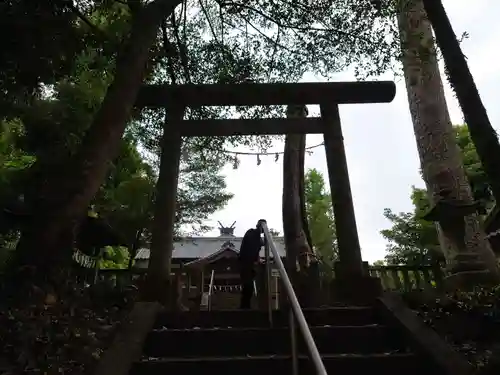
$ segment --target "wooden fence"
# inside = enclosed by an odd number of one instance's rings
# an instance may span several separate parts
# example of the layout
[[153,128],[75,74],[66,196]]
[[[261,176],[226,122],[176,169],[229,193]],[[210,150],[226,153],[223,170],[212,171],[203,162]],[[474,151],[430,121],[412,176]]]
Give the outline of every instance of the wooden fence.
[[107,282],[117,287],[121,287],[126,286],[131,284],[135,284],[142,278],[146,276],[147,269],[139,268],[132,268],[131,270],[127,269],[99,269],[97,280],[100,282]]
[[[440,265],[430,266],[388,265],[390,266],[369,266],[369,272],[371,276],[380,278],[384,290],[393,291],[401,291],[422,290],[428,288],[439,288],[443,285],[444,272]],[[98,279],[101,281],[107,281],[118,286],[133,282],[144,276],[147,271],[146,269],[135,268],[131,270],[123,269],[105,269],[99,270],[99,275]]]
[[444,272],[440,265],[426,266],[392,265],[387,266],[369,266],[369,275],[380,278],[384,290],[397,291],[401,291],[422,290],[428,288],[439,288],[443,285]]
[[[397,265],[375,266],[369,266],[368,269],[371,276],[380,278],[384,290],[393,291],[403,291],[422,290],[428,288],[439,288],[443,285],[444,271],[441,265],[437,264],[431,266],[411,265]],[[125,286],[135,283],[145,276],[147,269],[137,268],[129,269],[105,269],[97,270],[97,281],[106,281],[118,287]],[[74,251],[73,258],[75,262],[85,269],[95,269],[96,265],[96,258],[84,254],[78,251]],[[87,282],[93,283],[95,279],[93,272],[87,279]],[[324,289],[329,289],[328,280],[323,280],[322,285]],[[9,253],[14,249],[14,245],[12,248],[4,249],[3,253]]]

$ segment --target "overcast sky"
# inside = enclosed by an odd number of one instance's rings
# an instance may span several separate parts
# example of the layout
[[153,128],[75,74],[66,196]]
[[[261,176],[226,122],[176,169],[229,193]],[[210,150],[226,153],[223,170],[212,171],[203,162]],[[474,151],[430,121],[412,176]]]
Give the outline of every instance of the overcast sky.
[[[412,185],[422,187],[423,183],[418,173],[419,167],[418,156],[408,106],[404,82],[398,77],[396,98],[392,103],[367,105],[342,105],[340,110],[358,230],[364,260],[372,262],[384,258],[386,242],[380,234],[380,230],[390,227],[390,223],[383,217],[383,210],[387,207],[397,212],[412,210],[410,195]],[[236,220],[235,235],[243,235],[247,229],[254,226],[259,218],[267,219],[269,226],[282,232],[281,202],[282,196],[282,158],[276,163],[273,156],[262,157],[262,164],[257,166],[256,156],[240,156],[241,164],[236,171],[230,165],[224,169],[229,191],[235,195],[226,208],[214,214],[208,224],[213,225],[215,229],[205,235],[218,235],[217,220],[228,226]],[[461,44],[494,128],[499,129],[500,109],[498,98],[500,83],[500,71],[495,63],[499,60],[498,44],[500,37],[500,24],[497,19],[500,12],[500,2],[493,0],[475,0],[473,7],[469,0],[442,0],[457,35],[467,31],[471,37]],[[306,168],[315,168],[321,171],[327,180],[326,160],[323,148],[317,148],[312,155],[306,157]],[[454,124],[464,123],[462,113],[447,84],[446,91],[449,109]],[[306,144],[313,145],[322,142],[322,135],[308,135]],[[354,76],[348,73],[336,75],[335,80],[341,81],[354,80]],[[270,151],[283,151],[283,143],[277,143]],[[305,77],[304,81],[318,80],[310,75]],[[380,79],[394,79],[390,74]],[[250,151],[242,148],[237,151]]]

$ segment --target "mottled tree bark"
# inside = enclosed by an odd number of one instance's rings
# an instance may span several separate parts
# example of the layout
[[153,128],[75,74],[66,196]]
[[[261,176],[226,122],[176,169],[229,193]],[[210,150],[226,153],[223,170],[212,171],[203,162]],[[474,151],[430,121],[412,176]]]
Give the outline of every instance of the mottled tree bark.
[[304,266],[305,255],[311,252],[303,226],[302,213],[302,203],[300,197],[300,180],[302,176],[300,173],[300,154],[305,147],[305,135],[287,135],[285,141],[283,169],[283,202],[282,206],[283,216],[283,223],[285,242],[287,250],[287,261],[288,269],[292,276],[295,272]]
[[[312,251],[307,232],[308,228],[305,208],[304,185],[304,166],[306,135],[298,134],[288,134],[285,139],[285,143],[283,167],[283,190],[282,209],[285,244],[287,251],[287,270],[292,280],[300,302],[305,306],[311,306],[315,304],[314,288],[309,288],[313,279],[317,278],[319,284],[319,274],[318,267],[311,267],[311,259]],[[288,109],[288,117],[306,117],[305,106],[290,107]]]
[[[421,0],[401,1],[401,7],[398,19],[403,54],[402,59],[410,109],[423,175],[431,202],[435,204],[440,200],[443,191],[448,191],[451,199],[468,204],[473,202],[472,192],[465,173],[458,146],[455,140],[452,125],[448,111],[438,66],[435,47],[430,24],[427,19]],[[440,227],[440,237],[442,248],[452,274],[468,274],[472,271],[479,279],[484,278],[478,275],[488,273],[487,278],[498,279],[498,270],[495,257],[484,235],[477,213],[465,216],[465,236],[463,243],[459,243],[451,230]]]

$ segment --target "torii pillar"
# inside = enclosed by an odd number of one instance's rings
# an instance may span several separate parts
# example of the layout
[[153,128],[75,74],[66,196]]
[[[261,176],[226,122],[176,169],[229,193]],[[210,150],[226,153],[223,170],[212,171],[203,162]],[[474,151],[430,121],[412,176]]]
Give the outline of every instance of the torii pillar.
[[335,263],[335,278],[333,282],[333,290],[335,299],[353,303],[365,303],[370,302],[382,293],[382,288],[380,279],[370,276],[368,270],[368,263],[362,261],[362,257],[355,216],[346,156],[340,118],[338,104],[320,104],[321,116],[324,122],[324,140],[328,171],[331,196],[336,229],[339,257],[339,261]]

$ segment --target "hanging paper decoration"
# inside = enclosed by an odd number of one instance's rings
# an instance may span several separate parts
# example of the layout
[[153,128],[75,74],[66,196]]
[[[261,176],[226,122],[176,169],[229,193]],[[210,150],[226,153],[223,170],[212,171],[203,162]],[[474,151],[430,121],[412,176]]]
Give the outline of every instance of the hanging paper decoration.
[[[280,155],[284,154],[284,152],[269,152],[264,151],[256,153],[250,152],[242,152],[211,148],[209,147],[201,147],[200,151],[204,149],[211,150],[216,152],[225,154],[229,155],[229,161],[232,162],[233,169],[238,169],[240,163],[239,156],[243,155],[246,156],[257,156],[257,166],[261,165],[262,161],[261,157],[265,155],[274,155],[276,163],[279,159]],[[312,150],[316,148],[324,145],[324,142],[307,147],[306,146],[306,151],[308,155],[312,155],[313,151]],[[190,157],[189,149],[183,148],[182,155],[185,159]],[[202,151],[200,155],[201,162],[206,162],[206,156]]]
[[241,291],[241,285],[213,285],[212,289],[214,293],[217,292],[236,292]]
[[240,162],[238,158],[238,154],[235,154],[235,155],[233,159],[233,169],[238,169]]
[[75,249],[72,256],[73,260],[81,266],[87,268],[94,268],[96,264],[97,258],[92,257],[87,255],[83,253],[79,250]]

